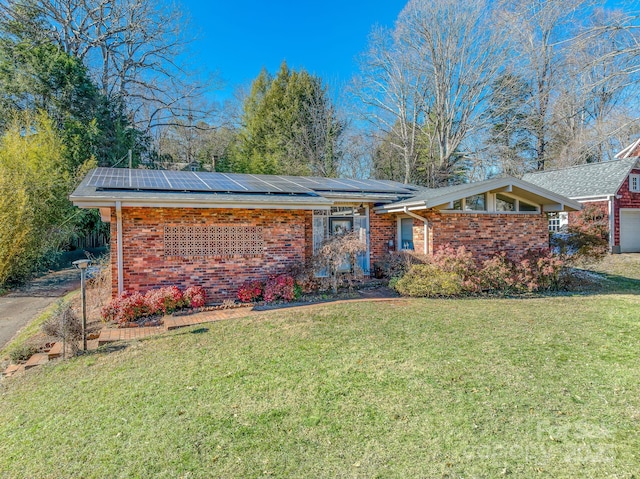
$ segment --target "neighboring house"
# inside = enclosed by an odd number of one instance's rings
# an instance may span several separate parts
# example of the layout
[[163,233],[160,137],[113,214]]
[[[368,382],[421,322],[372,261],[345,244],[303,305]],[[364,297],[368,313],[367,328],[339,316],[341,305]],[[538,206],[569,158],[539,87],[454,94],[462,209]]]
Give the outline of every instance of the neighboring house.
[[[572,199],[584,205],[593,205],[601,209],[609,224],[609,246],[612,253],[640,252],[640,165],[638,164],[639,142],[637,142],[616,155],[617,160],[587,164],[560,169],[525,174],[523,180]],[[569,213],[568,217],[552,216],[549,222],[557,222],[558,227],[567,222],[570,226],[574,214]],[[550,229],[555,230],[555,224],[550,223]]]
[[194,172],[99,168],[90,172],[70,198],[78,207],[99,209],[103,220],[111,223],[111,251],[114,294],[127,290],[144,290],[163,285],[203,285],[213,300],[234,297],[239,286],[246,281],[285,271],[289,267],[307,261],[323,240],[333,233],[355,229],[367,243],[367,253],[357,260],[366,273],[390,251],[413,249],[428,255],[443,245],[464,246],[480,259],[502,250],[515,257],[548,246],[547,212],[575,211],[581,207],[577,202],[512,177],[437,189],[428,189],[387,181]]

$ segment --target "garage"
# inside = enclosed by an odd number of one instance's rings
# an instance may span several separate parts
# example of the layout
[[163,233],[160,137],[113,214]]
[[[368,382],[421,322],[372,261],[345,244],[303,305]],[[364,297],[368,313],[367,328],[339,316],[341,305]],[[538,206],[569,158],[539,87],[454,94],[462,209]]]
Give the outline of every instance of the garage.
[[622,253],[636,252],[640,252],[640,209],[620,209],[620,248]]

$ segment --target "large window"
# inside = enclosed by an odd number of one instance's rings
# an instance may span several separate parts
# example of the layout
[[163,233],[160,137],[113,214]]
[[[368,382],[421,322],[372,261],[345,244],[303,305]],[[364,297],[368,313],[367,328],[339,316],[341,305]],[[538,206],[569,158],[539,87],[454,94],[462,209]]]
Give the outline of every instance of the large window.
[[496,194],[496,211],[501,212],[509,212],[516,211],[516,204],[515,199],[509,197],[501,194]]
[[525,202],[499,193],[496,196],[496,201],[495,208],[496,212],[535,212],[539,211],[537,206]]
[[476,211],[486,211],[486,194],[480,194],[478,195],[473,195],[453,202],[453,210]]
[[486,202],[484,193],[479,195],[475,195],[465,198],[465,210],[470,211],[486,211]]
[[399,246],[401,250],[414,250],[413,233],[413,218],[400,218],[400,242]]

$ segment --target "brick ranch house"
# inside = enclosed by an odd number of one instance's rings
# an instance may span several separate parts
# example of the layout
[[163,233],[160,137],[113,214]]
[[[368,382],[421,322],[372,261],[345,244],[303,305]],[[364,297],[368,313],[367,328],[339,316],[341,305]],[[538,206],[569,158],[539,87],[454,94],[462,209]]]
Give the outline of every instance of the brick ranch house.
[[547,212],[577,211],[579,203],[516,178],[505,178],[435,189],[429,189],[387,181],[129,169],[97,168],[89,173],[69,199],[80,208],[99,208],[102,220],[111,225],[111,257],[114,295],[122,291],[145,290],[164,285],[203,285],[213,301],[233,297],[243,282],[281,272],[310,258],[315,248],[329,235],[346,230],[357,230],[367,245],[367,253],[357,260],[367,275],[372,265],[391,251],[410,249],[429,254],[444,245],[464,246],[480,259],[502,250],[514,256],[548,246]]
[[[616,160],[598,163],[593,163],[553,170],[526,174],[523,179],[538,186],[570,198],[584,206],[593,205],[600,209],[609,223],[609,248],[612,253],[621,253],[640,252],[640,139],[616,155]],[[576,213],[561,213],[551,218],[550,229],[557,230],[564,225],[570,225]]]

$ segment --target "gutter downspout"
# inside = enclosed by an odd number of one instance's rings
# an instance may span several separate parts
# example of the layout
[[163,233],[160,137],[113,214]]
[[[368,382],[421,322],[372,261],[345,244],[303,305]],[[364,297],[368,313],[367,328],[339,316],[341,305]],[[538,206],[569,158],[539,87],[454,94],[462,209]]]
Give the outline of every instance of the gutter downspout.
[[116,219],[117,229],[116,233],[117,237],[117,272],[118,292],[119,296],[124,291],[123,282],[123,247],[122,240],[123,236],[122,229],[122,207],[120,201],[116,201]]
[[609,240],[610,252],[614,254],[615,244],[615,217],[614,219],[615,209],[614,205],[615,201],[615,195],[610,195],[608,203],[609,223],[609,230],[610,228],[609,236]]
[[428,253],[428,236],[427,238],[428,230],[428,223],[427,219],[410,211],[406,205],[403,209],[403,213],[415,219],[417,219],[423,222],[423,229],[424,227],[423,234],[423,254],[426,256]]

